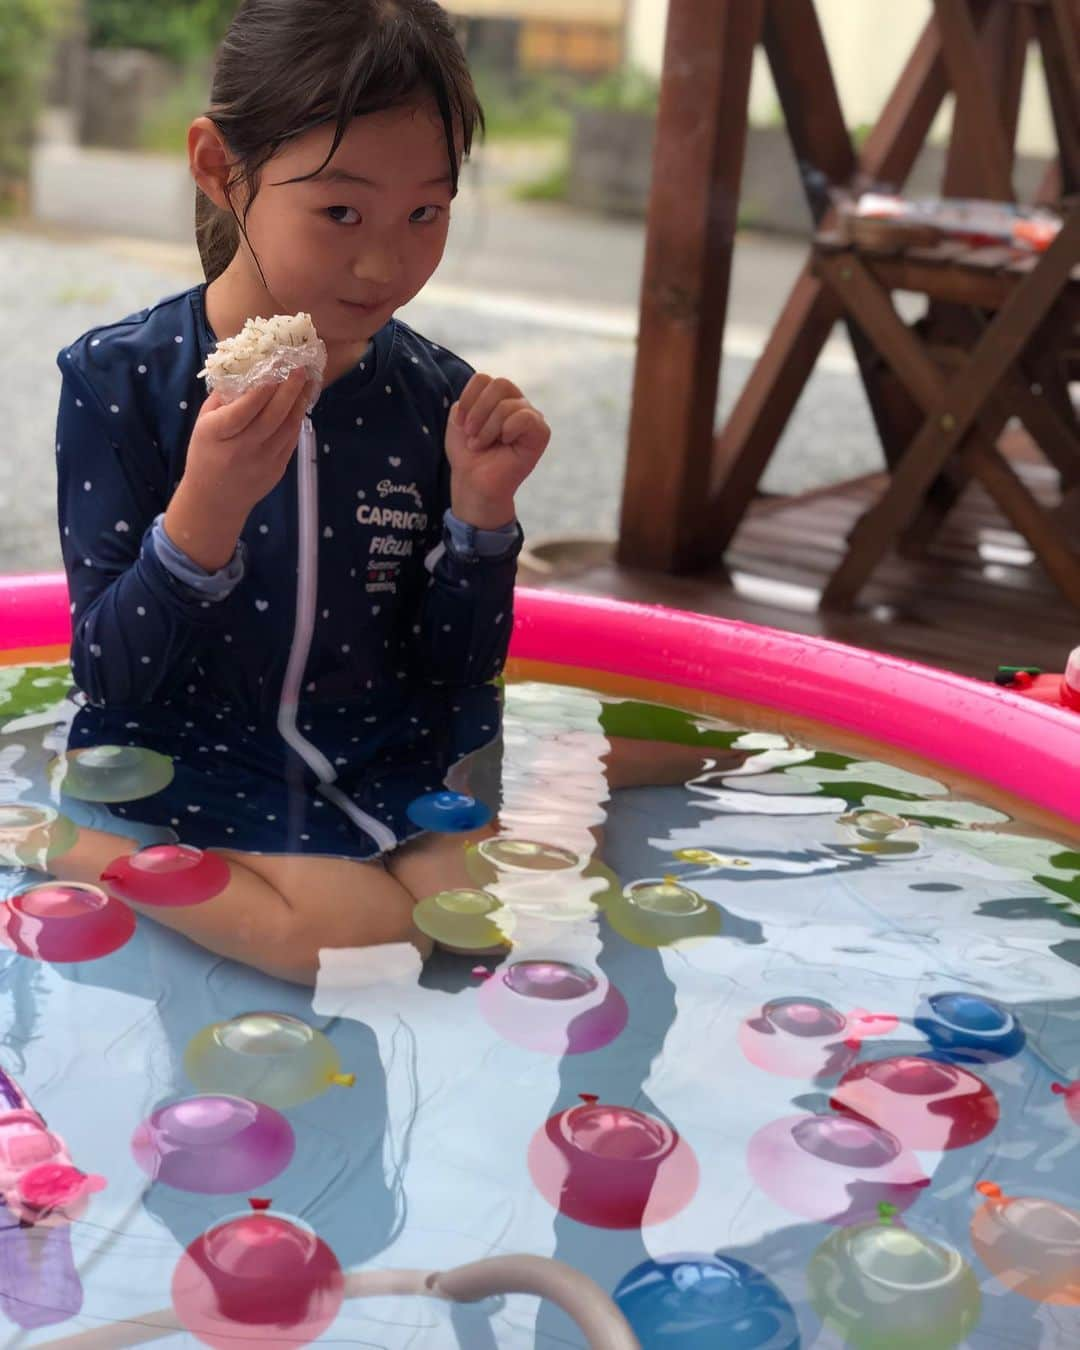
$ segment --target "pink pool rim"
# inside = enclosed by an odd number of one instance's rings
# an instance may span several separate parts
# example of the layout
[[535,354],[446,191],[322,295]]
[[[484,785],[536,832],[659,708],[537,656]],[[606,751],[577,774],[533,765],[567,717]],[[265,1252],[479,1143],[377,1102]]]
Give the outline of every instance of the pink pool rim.
[[[1028,700],[1009,690],[888,656],[828,641],[708,616],[602,598],[523,589],[516,593],[510,675],[567,681],[628,692],[711,712],[719,702],[743,703],[782,717],[815,724],[823,740],[831,729],[894,751],[1046,811],[1071,826],[1080,826],[1080,795],[1074,786],[1080,758],[1080,714]],[[71,636],[66,580],[61,573],[0,578],[0,662],[63,660]]]

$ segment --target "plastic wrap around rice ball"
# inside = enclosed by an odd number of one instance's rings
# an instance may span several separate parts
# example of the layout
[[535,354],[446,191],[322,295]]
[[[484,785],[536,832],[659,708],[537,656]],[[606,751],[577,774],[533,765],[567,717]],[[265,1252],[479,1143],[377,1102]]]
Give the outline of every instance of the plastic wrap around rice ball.
[[284,382],[295,368],[303,369],[307,374],[307,409],[311,410],[319,398],[327,361],[326,347],[317,334],[309,314],[301,312],[295,315],[279,315],[266,319],[258,317],[246,321],[242,330],[233,337],[219,342],[198,376],[205,379],[209,390],[218,393],[223,402],[231,403],[251,389],[272,382]]

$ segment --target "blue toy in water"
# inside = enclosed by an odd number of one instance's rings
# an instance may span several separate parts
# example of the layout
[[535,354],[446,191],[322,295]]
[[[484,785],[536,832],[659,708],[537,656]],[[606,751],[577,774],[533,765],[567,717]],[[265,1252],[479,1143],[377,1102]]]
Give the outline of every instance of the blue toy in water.
[[622,1278],[613,1296],[645,1350],[714,1350],[721,1345],[726,1350],[799,1350],[800,1339],[797,1320],[792,1306],[776,1286],[761,1271],[737,1259],[719,1254],[676,1254],[641,1263]]
[[447,790],[423,794],[415,799],[407,806],[407,816],[416,825],[425,830],[443,833],[462,833],[477,829],[488,823],[492,815],[490,809],[473,797]]
[[1009,1010],[993,999],[966,992],[943,992],[923,999],[913,1020],[914,1026],[926,1036],[933,1047],[934,1057],[956,1063],[987,1063],[1013,1057],[1023,1050],[1026,1040],[1023,1028]]

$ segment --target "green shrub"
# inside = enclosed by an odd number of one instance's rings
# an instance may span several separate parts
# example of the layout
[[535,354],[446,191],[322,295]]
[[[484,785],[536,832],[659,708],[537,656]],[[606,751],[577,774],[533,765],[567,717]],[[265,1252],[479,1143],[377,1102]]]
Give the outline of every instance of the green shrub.
[[0,164],[0,207],[10,209],[19,184],[26,177],[36,118],[40,106],[44,79],[51,57],[52,43],[69,19],[71,12],[69,0],[3,0],[0,4]]
[[237,0],[85,0],[89,44],[93,47],[117,48],[132,47],[153,52],[179,65],[185,65],[204,57],[216,47],[237,7]]
[[574,101],[581,106],[629,111],[656,112],[659,99],[659,81],[645,71],[635,68],[621,70],[583,87],[576,93]]
[[520,184],[512,190],[515,200],[528,201],[565,201],[569,186],[569,163],[565,160],[552,168],[544,177]]
[[170,154],[185,154],[188,129],[193,119],[205,113],[209,102],[209,75],[204,66],[188,68],[178,85],[155,101],[142,121],[138,131],[139,149],[151,152]]
[[472,74],[485,114],[488,140],[569,139],[571,93],[566,80],[555,76],[510,76],[490,70],[481,65],[474,65]]

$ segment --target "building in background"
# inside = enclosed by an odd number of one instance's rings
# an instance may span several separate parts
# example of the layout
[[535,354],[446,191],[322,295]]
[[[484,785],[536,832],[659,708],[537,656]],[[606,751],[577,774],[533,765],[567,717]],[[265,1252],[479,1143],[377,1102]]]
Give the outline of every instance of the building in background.
[[629,0],[448,0],[446,8],[461,19],[469,60],[506,75],[565,74],[586,78],[604,76],[620,68],[625,58]]

